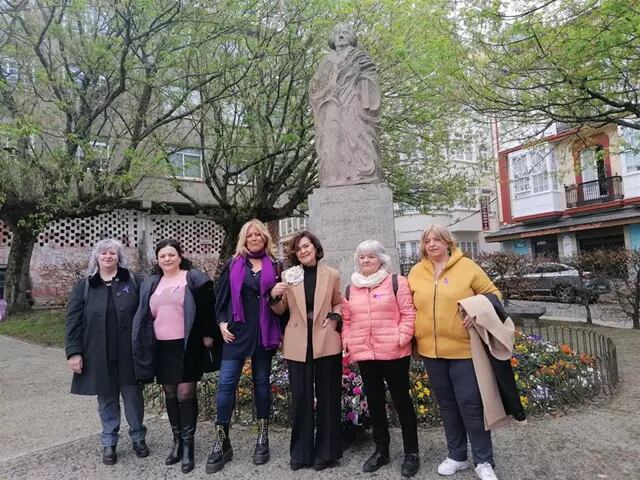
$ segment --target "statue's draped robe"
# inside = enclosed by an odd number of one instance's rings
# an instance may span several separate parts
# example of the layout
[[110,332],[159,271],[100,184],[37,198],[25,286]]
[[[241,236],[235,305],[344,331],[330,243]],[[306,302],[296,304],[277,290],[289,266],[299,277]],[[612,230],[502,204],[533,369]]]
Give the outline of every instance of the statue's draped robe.
[[333,51],[326,56],[318,68],[311,82],[309,90],[310,102],[313,110],[315,127],[315,146],[319,162],[319,178],[321,186],[328,186],[376,182],[381,180],[379,152],[380,95],[376,67],[367,53],[354,47],[348,47],[340,52]]

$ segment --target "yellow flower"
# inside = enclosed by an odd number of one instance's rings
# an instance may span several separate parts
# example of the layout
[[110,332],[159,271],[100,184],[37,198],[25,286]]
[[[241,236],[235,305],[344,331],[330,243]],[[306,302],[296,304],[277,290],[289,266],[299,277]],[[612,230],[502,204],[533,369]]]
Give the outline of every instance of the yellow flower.
[[419,392],[417,395],[418,398],[421,399],[424,397],[424,393],[423,392]]
[[418,408],[418,413],[422,415],[424,415],[426,412],[426,407],[424,405],[420,405]]
[[516,381],[520,380],[519,379],[519,376],[516,372],[514,375],[515,382]]
[[430,395],[430,391],[428,387],[427,389],[426,386],[423,391],[425,395],[429,396]]
[[522,404],[522,406],[526,408],[528,405],[528,398],[525,396],[520,396],[520,400]]

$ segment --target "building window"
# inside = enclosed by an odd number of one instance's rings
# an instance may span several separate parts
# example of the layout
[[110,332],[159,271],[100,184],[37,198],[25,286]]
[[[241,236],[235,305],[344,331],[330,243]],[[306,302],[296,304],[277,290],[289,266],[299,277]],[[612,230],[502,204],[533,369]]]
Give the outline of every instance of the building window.
[[405,258],[408,257],[418,257],[418,250],[419,242],[415,241],[411,242],[400,242],[399,244],[400,256]]
[[554,175],[555,171],[555,160],[551,151],[529,150],[530,151],[519,152],[510,156],[513,190],[513,194],[515,198],[526,196],[532,194],[545,192],[557,189],[557,180]]
[[478,252],[478,242],[476,241],[463,241],[459,242],[459,244],[460,249],[468,256],[474,258],[477,256]]
[[183,149],[172,153],[169,157],[169,161],[172,167],[172,172],[174,176],[182,178],[202,179],[202,152],[198,149]]
[[622,143],[621,148],[621,153],[626,170],[626,173],[631,173],[640,171],[640,131],[638,130],[624,127],[626,128],[621,128]]
[[107,143],[95,141],[97,142],[92,142],[86,147],[86,151],[82,146],[78,146],[76,153],[76,158],[80,161],[92,162],[91,165],[95,166],[96,170],[99,171],[105,172],[109,171],[110,157],[110,149]]
[[286,237],[307,229],[308,221],[308,217],[290,217],[279,221],[279,235],[282,239],[282,237]]
[[0,72],[2,76],[0,78],[4,79],[8,83],[13,86],[17,84],[19,76],[19,71],[17,62],[11,58],[5,58],[0,61]]

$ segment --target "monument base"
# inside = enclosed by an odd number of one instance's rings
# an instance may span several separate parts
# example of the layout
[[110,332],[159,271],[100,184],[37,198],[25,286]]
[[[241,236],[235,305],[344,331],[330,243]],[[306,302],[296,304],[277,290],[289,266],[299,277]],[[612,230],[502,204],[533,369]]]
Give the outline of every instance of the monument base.
[[326,187],[317,188],[309,197],[309,217],[310,230],[319,237],[325,252],[325,262],[340,271],[343,288],[350,283],[350,277],[354,270],[354,255],[357,244],[368,239],[378,240],[385,248],[386,252],[391,258],[391,267],[394,273],[399,273],[399,261],[395,238],[392,191],[383,183],[364,184]]

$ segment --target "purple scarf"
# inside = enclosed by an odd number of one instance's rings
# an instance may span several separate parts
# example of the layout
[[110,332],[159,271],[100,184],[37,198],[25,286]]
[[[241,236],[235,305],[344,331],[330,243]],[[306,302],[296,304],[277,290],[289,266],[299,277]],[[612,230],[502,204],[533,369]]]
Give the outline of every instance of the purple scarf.
[[268,293],[276,282],[276,272],[270,257],[263,250],[256,253],[249,252],[247,258],[239,255],[232,260],[230,267],[230,285],[232,308],[232,315],[233,321],[244,323],[245,319],[241,291],[245,276],[245,266],[249,263],[248,258],[262,258],[262,266],[260,280],[260,292],[259,309],[260,343],[263,348],[268,349],[278,348],[281,338],[280,322],[275,314],[270,308],[268,300]]

